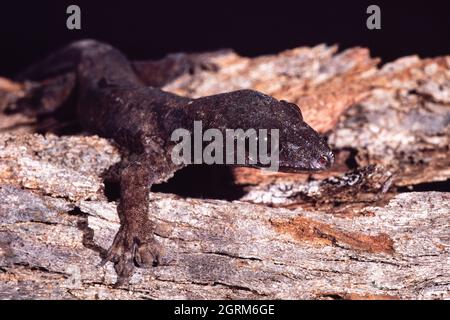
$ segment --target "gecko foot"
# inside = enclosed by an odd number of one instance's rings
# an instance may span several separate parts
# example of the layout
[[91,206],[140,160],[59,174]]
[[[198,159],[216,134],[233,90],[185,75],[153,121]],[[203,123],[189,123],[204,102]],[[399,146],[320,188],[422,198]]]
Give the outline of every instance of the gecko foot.
[[116,235],[113,243],[107,253],[106,257],[101,261],[101,267],[109,261],[113,262],[118,278],[114,286],[117,287],[128,283],[133,273],[135,266],[140,267],[158,266],[161,253],[161,245],[156,240],[151,232],[141,232],[134,230],[130,230],[125,227],[121,227]]

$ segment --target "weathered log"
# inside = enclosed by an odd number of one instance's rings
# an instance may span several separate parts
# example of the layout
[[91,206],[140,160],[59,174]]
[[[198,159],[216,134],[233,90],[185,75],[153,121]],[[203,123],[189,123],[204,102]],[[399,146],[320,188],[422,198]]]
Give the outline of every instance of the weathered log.
[[450,298],[450,240],[449,236],[450,194],[434,192],[398,194],[383,206],[365,206],[358,216],[340,217],[326,211],[309,211],[298,209],[273,208],[236,201],[185,199],[172,195],[152,193],[151,214],[155,215],[159,225],[157,233],[166,250],[160,267],[138,270],[128,287],[114,289],[115,273],[110,263],[104,268],[98,266],[102,254],[110,244],[118,227],[115,202],[108,202],[102,195],[103,184],[97,175],[119,159],[117,152],[106,140],[94,137],[64,137],[32,135],[20,136],[3,135],[0,145],[1,172],[0,193],[0,297],[5,298],[233,298],[311,298],[315,299],[350,298]]

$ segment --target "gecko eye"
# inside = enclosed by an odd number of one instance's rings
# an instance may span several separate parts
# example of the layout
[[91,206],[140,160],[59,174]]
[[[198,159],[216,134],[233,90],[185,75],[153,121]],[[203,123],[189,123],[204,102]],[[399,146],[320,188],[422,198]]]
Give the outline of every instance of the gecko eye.
[[281,103],[292,111],[297,114],[298,117],[302,120],[303,120],[303,117],[300,109],[296,104],[288,102],[284,100],[280,100]]

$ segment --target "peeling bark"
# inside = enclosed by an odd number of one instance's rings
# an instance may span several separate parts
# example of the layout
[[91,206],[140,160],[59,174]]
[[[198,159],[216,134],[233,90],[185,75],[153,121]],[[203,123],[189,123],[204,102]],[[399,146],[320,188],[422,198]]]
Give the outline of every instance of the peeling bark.
[[[339,155],[335,168],[327,174],[316,175],[312,178],[320,179],[349,169],[348,161],[354,161],[359,166],[380,164],[395,174],[394,185],[403,186],[433,181],[442,181],[450,178],[450,131],[450,56],[431,59],[420,59],[415,56],[401,58],[380,68],[375,67],[379,60],[370,58],[367,49],[355,48],[336,54],[336,48],[321,45],[311,48],[298,48],[274,55],[248,59],[229,52],[212,58],[210,62],[218,64],[218,70],[183,76],[166,86],[167,90],[194,97],[244,88],[255,89],[276,97],[297,103],[301,108],[307,122],[320,132],[331,133],[329,141]],[[312,175],[265,174],[253,169],[244,168],[235,170],[237,184],[275,183],[279,181],[293,180],[303,182]]]

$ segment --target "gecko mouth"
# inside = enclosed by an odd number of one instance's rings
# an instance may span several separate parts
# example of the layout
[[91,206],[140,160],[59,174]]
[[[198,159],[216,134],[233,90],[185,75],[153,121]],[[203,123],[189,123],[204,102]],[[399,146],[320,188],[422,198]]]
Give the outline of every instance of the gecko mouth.
[[279,170],[280,172],[284,172],[293,173],[298,172],[319,171],[329,169],[334,163],[334,155],[332,151],[329,152],[320,156],[313,160],[309,161],[307,165],[296,166],[284,165],[280,165]]
[[317,168],[307,167],[309,168],[302,167],[298,167],[284,166],[279,168],[279,172],[286,173],[305,173],[314,171],[320,171],[324,169],[322,168]]

